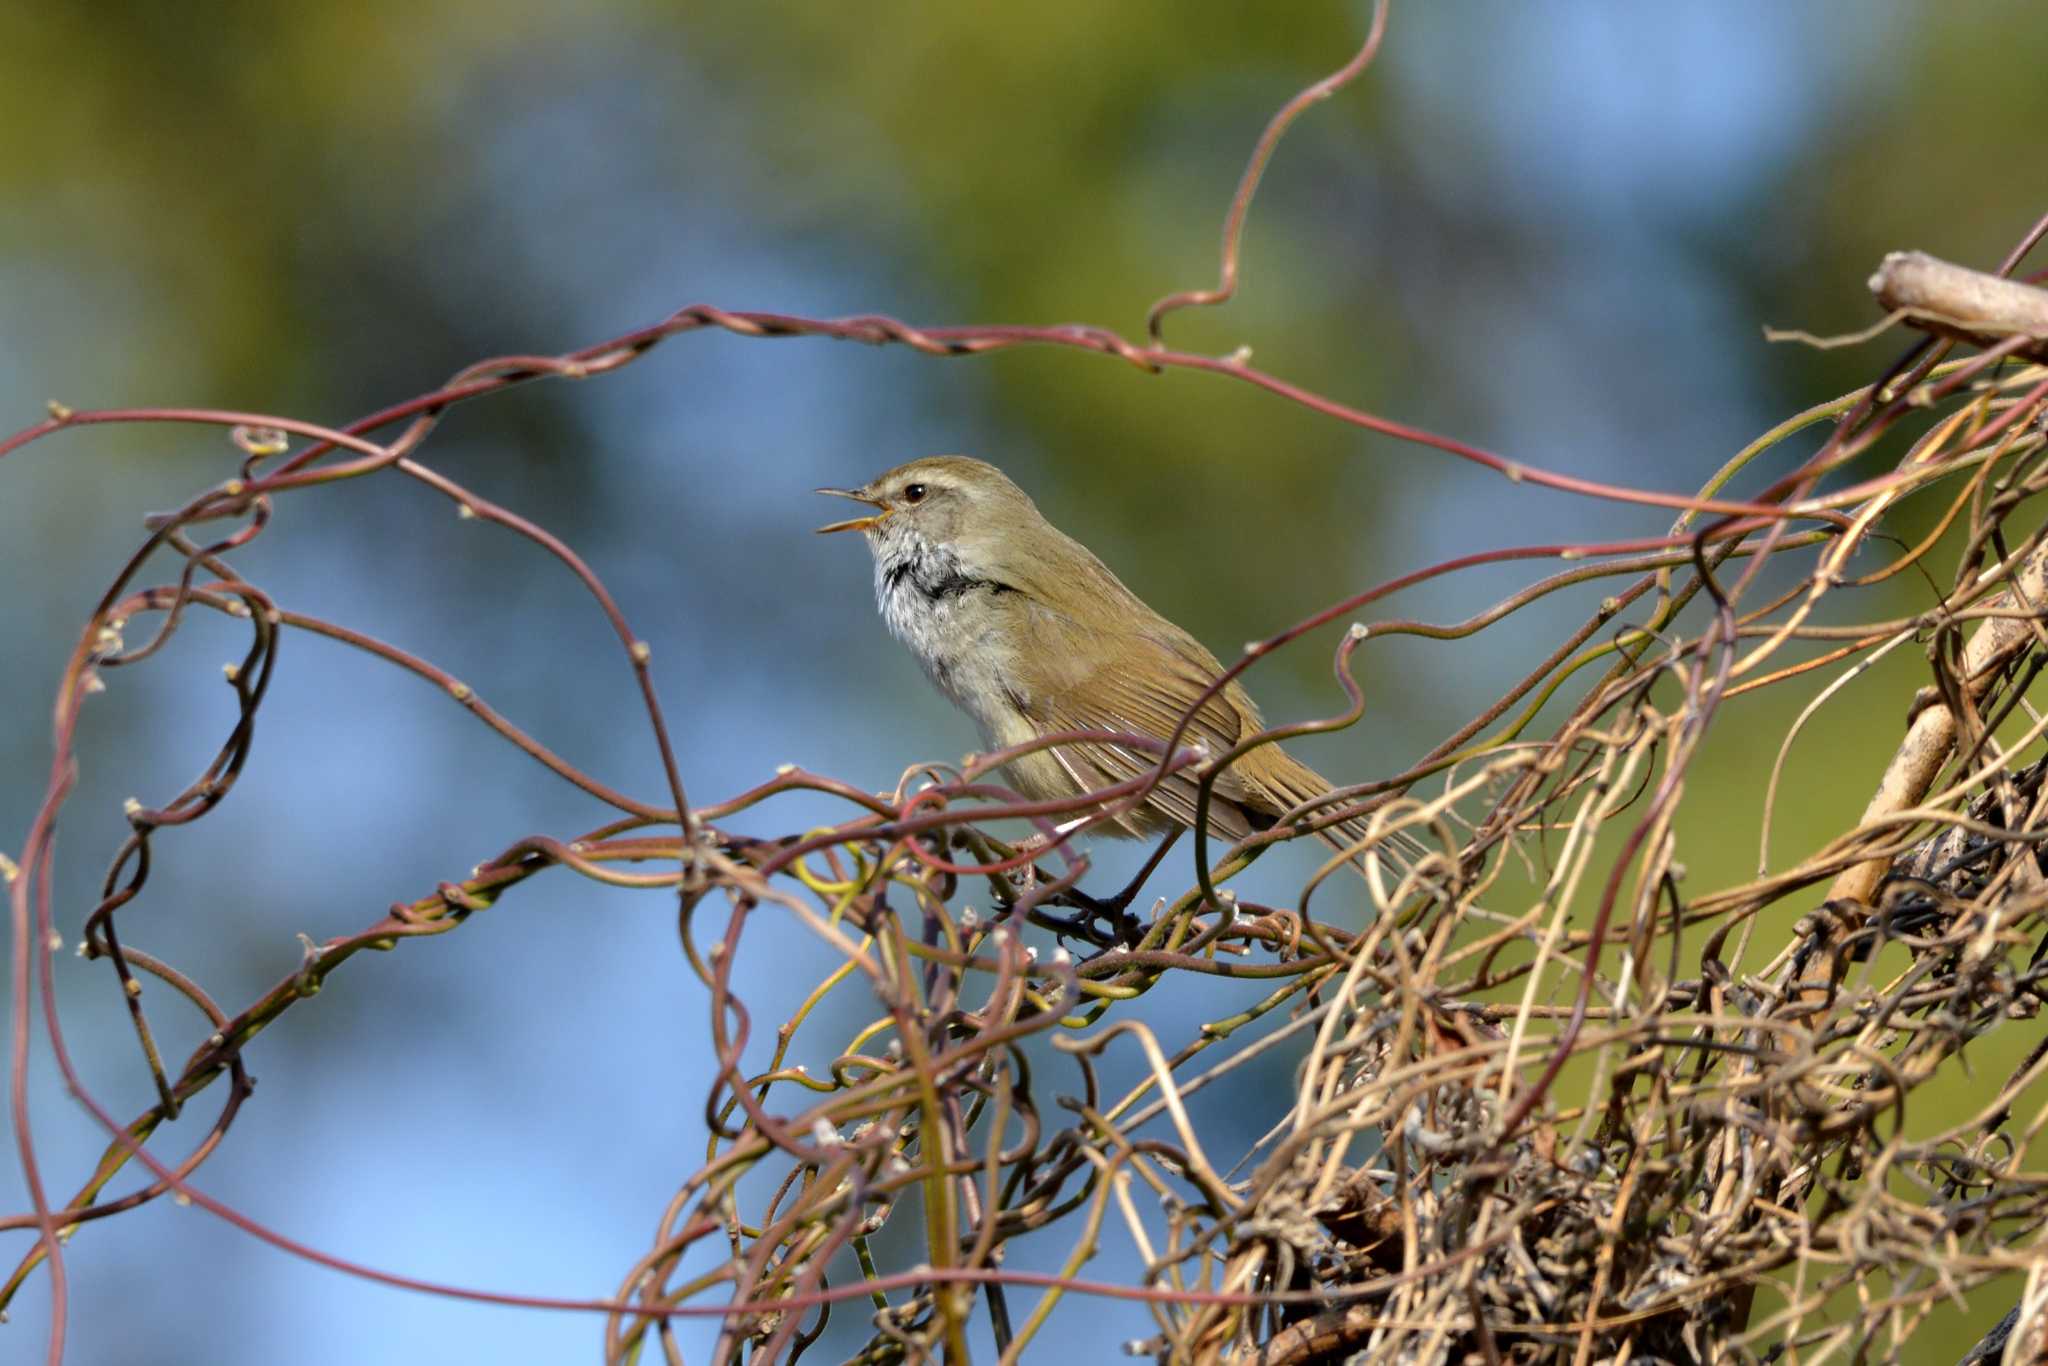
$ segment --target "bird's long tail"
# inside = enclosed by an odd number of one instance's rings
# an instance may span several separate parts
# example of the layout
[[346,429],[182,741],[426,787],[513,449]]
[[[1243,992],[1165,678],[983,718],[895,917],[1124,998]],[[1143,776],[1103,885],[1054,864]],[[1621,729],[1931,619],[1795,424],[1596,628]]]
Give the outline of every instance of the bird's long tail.
[[[1395,879],[1422,864],[1432,853],[1429,847],[1404,831],[1374,833],[1370,818],[1357,817],[1316,830],[1317,837],[1337,851],[1349,854],[1354,865],[1365,872],[1367,842],[1380,857],[1393,865]],[[1266,787],[1281,809],[1291,808],[1329,794],[1334,787],[1318,773],[1275,746],[1267,751],[1271,756],[1256,777],[1261,786]],[[1326,814],[1332,807],[1310,814]]]

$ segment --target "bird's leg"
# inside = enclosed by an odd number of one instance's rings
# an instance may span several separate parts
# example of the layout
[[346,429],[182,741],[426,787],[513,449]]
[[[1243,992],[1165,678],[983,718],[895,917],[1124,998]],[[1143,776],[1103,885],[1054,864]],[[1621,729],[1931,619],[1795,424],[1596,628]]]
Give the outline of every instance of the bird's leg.
[[1155,848],[1139,871],[1121,891],[1106,899],[1094,897],[1077,889],[1069,889],[1058,894],[1053,900],[1086,911],[1090,917],[1110,921],[1118,940],[1127,946],[1136,944],[1143,936],[1143,927],[1134,916],[1128,915],[1128,907],[1182,834],[1181,828],[1175,827]]
[[[1101,950],[1117,947],[1124,940],[1096,928],[1093,915],[1054,916],[1041,908],[1045,905],[1080,905],[1080,901],[1068,901],[1061,898],[1080,895],[1073,892],[1033,893],[1040,881],[1057,882],[1037,867],[1033,860],[991,877],[999,903],[995,918],[1002,920],[1022,907],[1026,920],[1053,931],[1062,943],[1070,936]],[[970,827],[957,833],[955,838],[985,863],[1007,862],[1021,854],[1034,859],[1089,818],[1081,817],[1054,827],[1052,835],[1033,833],[1011,846]],[[1069,877],[1085,870],[1085,863],[1075,871]]]
[[1159,843],[1134,878],[1117,894],[1105,903],[1121,911],[1128,906],[1177,842],[1183,832],[1181,827],[1175,826]]

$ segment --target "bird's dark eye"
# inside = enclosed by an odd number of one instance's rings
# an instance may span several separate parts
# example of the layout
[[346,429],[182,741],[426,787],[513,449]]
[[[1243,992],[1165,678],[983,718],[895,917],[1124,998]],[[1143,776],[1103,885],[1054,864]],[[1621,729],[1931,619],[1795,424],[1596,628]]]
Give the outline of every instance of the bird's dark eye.
[[912,483],[905,486],[902,492],[902,497],[906,503],[916,503],[922,501],[926,496],[929,490],[924,483]]

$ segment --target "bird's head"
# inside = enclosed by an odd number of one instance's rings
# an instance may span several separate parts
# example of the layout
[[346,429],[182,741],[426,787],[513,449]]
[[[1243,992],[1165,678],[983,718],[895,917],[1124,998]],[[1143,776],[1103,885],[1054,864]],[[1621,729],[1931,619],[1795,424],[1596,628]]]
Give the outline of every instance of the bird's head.
[[864,503],[876,510],[871,514],[818,527],[818,532],[862,531],[877,558],[887,558],[891,551],[916,542],[948,548],[967,559],[978,559],[1008,530],[1043,521],[1029,497],[991,464],[964,456],[944,455],[919,458],[891,469],[856,489],[822,488],[815,491]]

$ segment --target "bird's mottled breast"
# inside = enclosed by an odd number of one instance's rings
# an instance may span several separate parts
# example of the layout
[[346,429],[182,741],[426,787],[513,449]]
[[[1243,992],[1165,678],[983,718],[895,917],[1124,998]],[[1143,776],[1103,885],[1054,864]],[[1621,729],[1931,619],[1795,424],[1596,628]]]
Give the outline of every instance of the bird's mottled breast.
[[995,600],[1017,591],[1008,584],[968,567],[951,547],[917,538],[904,538],[881,547],[874,563],[877,605],[889,631],[911,650],[936,685],[979,723],[986,740],[998,744],[1016,743],[1021,717],[1010,703],[1011,650],[1006,643]]

